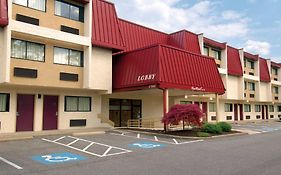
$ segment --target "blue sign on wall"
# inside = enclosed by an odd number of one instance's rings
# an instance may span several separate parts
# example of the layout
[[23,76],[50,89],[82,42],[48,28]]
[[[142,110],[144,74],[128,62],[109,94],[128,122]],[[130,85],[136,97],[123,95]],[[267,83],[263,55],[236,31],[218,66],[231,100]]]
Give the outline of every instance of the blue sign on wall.
[[139,148],[148,149],[157,148],[164,147],[167,145],[163,144],[162,144],[154,142],[136,142],[138,143],[134,143],[127,145],[130,147]]
[[39,162],[43,164],[58,164],[71,162],[76,161],[86,160],[86,158],[82,156],[79,155],[66,152],[62,153],[56,153],[44,155],[40,155],[34,156],[33,155],[32,160]]

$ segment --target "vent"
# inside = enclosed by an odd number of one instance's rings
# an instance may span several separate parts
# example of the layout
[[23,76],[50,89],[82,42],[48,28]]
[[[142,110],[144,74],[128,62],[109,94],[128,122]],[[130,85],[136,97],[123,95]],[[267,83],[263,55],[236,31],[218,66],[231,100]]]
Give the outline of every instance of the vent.
[[274,115],[270,115],[271,120],[273,117],[274,119]]
[[250,94],[250,98],[255,98],[255,94]]
[[78,82],[78,74],[66,73],[60,72],[60,80],[67,81]]
[[62,25],[61,26],[61,31],[73,34],[79,35],[79,29],[74,28]]
[[278,81],[278,79],[276,78],[273,79],[276,81]]
[[211,120],[214,121],[216,120],[216,116],[211,116]]
[[14,70],[14,76],[17,77],[33,78],[37,78],[37,70],[33,69],[19,68],[15,67]]
[[77,127],[86,126],[86,119],[73,119],[75,120],[70,120],[70,127]]
[[246,118],[246,120],[250,120],[250,116],[248,115],[244,118]]
[[254,73],[251,72],[248,74],[254,76]]
[[260,119],[261,117],[262,116],[258,115],[257,114],[256,119]]
[[278,100],[278,97],[275,97],[275,100]]
[[232,116],[228,116],[227,115],[226,120],[232,120]]
[[16,14],[16,20],[18,21],[27,23],[39,26],[39,19],[34,18],[18,14]]

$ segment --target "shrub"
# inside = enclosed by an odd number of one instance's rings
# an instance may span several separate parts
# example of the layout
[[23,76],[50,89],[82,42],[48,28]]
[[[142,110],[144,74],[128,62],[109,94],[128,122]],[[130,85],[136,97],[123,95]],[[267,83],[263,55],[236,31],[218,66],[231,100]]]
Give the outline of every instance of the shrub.
[[232,126],[228,123],[224,122],[220,122],[216,124],[219,125],[221,128],[223,132],[230,132],[232,128]]
[[202,130],[203,131],[209,133],[217,134],[221,134],[222,132],[222,128],[219,126],[220,125],[207,123],[203,125]]
[[206,132],[197,132],[197,136],[200,137],[210,137],[210,134]]

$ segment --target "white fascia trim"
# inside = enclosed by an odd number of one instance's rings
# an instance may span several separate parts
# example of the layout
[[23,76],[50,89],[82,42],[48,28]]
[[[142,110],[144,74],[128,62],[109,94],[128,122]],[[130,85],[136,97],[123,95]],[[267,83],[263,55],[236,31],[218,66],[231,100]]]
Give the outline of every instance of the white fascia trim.
[[258,76],[254,76],[246,74],[244,74],[244,78],[249,80],[258,81],[259,81],[259,77]]
[[218,68],[220,74],[222,74],[226,75],[227,74],[227,70],[223,68]]
[[271,83],[274,85],[280,85],[281,87],[281,82],[279,81],[271,80]]
[[91,38],[89,37],[81,36],[68,33],[52,29],[44,27],[33,25],[17,21],[11,19],[10,24],[11,31],[19,32],[41,37],[56,40],[66,42],[74,44],[86,46],[91,47]]

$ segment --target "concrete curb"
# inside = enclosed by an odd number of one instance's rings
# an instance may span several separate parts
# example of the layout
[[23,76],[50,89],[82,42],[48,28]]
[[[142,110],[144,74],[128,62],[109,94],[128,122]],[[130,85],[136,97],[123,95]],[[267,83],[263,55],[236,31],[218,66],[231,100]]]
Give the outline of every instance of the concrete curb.
[[74,133],[71,135],[76,136],[85,136],[94,135],[105,134],[105,131],[96,131],[94,132],[88,132]]
[[[124,129],[122,130],[129,131],[136,133],[140,133],[152,135],[159,135],[163,136],[176,138],[187,139],[209,139],[222,137],[226,137],[237,136],[242,135],[246,135],[249,133],[242,133],[244,132],[240,133],[228,134],[213,136],[209,137],[194,137],[182,136],[178,136],[167,134],[156,133],[144,131],[135,131],[128,129],[129,130]],[[115,131],[119,129],[114,129]],[[122,132],[117,131],[117,132],[122,133]],[[240,132],[242,131],[237,131]]]

